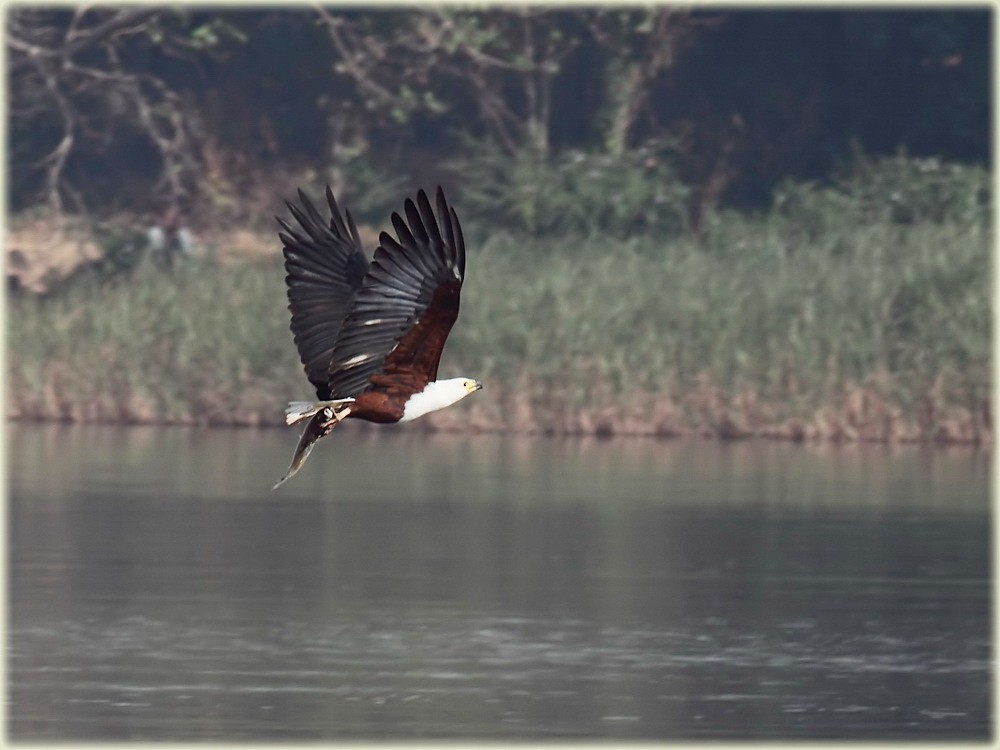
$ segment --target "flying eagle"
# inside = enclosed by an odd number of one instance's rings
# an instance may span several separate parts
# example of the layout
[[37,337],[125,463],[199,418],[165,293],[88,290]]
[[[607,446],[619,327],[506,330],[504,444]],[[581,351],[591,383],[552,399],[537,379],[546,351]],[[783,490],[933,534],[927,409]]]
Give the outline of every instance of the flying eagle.
[[300,189],[300,206],[286,202],[301,231],[279,217],[292,330],[303,367],[319,398],[318,402],[290,402],[285,419],[289,425],[311,418],[301,436],[288,471],[275,488],[298,472],[316,441],[330,433],[346,417],[380,423],[405,422],[450,405],[483,386],[472,378],[435,379],[444,344],[457,317],[465,267],[465,245],[459,221],[439,186],[436,195],[436,215],[423,189],[404,203],[405,219],[395,212],[390,215],[396,238],[383,231],[370,264],[349,211],[342,214],[329,187],[325,191],[332,218],[327,223]]

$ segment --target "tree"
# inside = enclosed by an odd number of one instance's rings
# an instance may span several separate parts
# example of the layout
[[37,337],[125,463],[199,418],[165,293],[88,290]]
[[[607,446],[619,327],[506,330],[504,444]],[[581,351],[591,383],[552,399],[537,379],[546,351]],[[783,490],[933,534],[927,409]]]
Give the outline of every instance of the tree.
[[407,123],[420,114],[442,115],[447,112],[476,112],[479,126],[510,153],[526,146],[548,155],[553,115],[552,88],[565,60],[580,41],[565,28],[575,14],[527,7],[507,11],[471,12],[446,8],[367,14],[318,10],[336,53],[335,71],[353,81],[365,111],[384,122]]
[[687,42],[693,25],[689,12],[680,8],[654,7],[640,10],[601,10],[585,12],[583,16],[590,34],[607,56],[604,68],[604,84],[605,110],[602,116],[603,145],[609,153],[619,156],[628,148],[634,146],[636,128],[641,115],[648,112],[649,97],[653,86],[661,75],[671,68],[682,45]]
[[[227,27],[217,19],[199,19],[182,12],[147,7],[105,8],[82,6],[73,9],[51,8],[15,8],[9,12],[7,34],[12,140],[16,147],[11,167],[20,184],[31,185],[58,216],[70,208],[86,216],[100,187],[90,180],[102,172],[95,170],[93,160],[124,148],[131,149],[135,172],[150,174],[152,192],[163,194],[165,204],[173,207],[191,196],[199,167],[197,144],[199,124],[198,112],[168,79],[163,58],[172,57],[183,65],[214,48]],[[90,168],[73,171],[74,162]]]

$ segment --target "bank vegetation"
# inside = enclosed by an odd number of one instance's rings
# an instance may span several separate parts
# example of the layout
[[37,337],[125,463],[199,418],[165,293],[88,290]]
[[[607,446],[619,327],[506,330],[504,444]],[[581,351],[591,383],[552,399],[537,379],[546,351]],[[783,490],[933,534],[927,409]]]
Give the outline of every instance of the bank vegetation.
[[[859,159],[829,186],[790,182],[780,187],[770,211],[754,214],[732,210],[714,212],[699,232],[683,227],[588,226],[601,206],[597,193],[574,220],[545,203],[571,199],[563,185],[532,205],[554,226],[541,233],[518,222],[516,205],[503,222],[492,213],[504,208],[459,194],[470,250],[462,313],[445,353],[441,375],[470,375],[485,381],[485,390],[459,407],[427,418],[423,428],[558,434],[758,436],[795,439],[980,442],[990,441],[990,250],[992,243],[988,177],[983,170],[900,156],[877,161]],[[254,253],[232,254],[226,233],[203,235],[200,253],[167,271],[145,261],[118,271],[94,265],[49,295],[17,294],[9,301],[8,414],[19,419],[222,425],[280,425],[284,400],[310,396],[288,330],[279,246],[273,233],[261,233]],[[606,192],[627,201],[632,191]],[[550,173],[552,184],[572,179]]]
[[[328,183],[359,220],[368,248],[406,194],[441,183],[461,214],[470,248],[463,312],[445,353],[441,374],[477,376],[487,384],[484,392],[414,428],[554,433],[743,436],[846,440],[980,442],[990,440],[991,314],[990,15],[984,8],[884,11],[647,7],[420,8],[23,6],[7,13],[9,157],[7,412],[18,419],[233,425],[281,424],[284,401],[309,396],[287,326],[280,252],[272,218],[300,185],[317,197]],[[149,257],[146,233],[154,223],[190,229],[197,241],[191,257]]]

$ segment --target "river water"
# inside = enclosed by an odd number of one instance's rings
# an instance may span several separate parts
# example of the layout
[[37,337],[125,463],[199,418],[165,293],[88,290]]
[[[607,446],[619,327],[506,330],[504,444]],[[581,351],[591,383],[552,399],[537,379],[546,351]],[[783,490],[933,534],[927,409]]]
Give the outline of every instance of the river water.
[[8,735],[12,740],[275,741],[374,739],[987,739],[992,727],[989,453],[972,449],[801,446],[762,442],[619,440],[606,441],[444,436],[346,427],[319,445],[300,475],[272,494],[297,439],[291,430],[206,430],[12,425],[8,429]]

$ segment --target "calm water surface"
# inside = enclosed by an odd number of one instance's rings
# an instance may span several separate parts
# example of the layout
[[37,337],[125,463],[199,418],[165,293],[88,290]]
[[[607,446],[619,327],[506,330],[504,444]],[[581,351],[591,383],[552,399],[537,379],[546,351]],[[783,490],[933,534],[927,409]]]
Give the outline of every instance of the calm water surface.
[[478,739],[987,738],[991,730],[989,454],[979,451],[672,441],[562,441],[344,430],[319,446],[301,475],[272,495],[297,439],[293,432],[14,426],[9,428],[8,735],[15,740],[175,740]]

